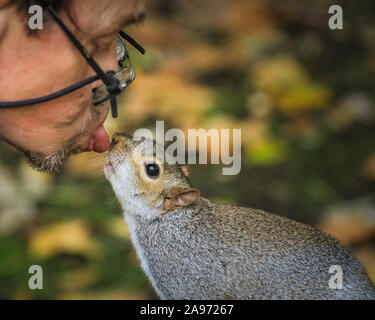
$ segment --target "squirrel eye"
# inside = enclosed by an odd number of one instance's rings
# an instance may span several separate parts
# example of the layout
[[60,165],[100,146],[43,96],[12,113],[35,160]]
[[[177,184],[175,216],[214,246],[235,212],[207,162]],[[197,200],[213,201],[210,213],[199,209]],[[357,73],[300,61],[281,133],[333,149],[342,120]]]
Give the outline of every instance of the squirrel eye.
[[149,177],[155,179],[159,176],[160,172],[160,169],[158,165],[154,163],[150,164],[146,164],[145,169],[146,167],[146,172]]

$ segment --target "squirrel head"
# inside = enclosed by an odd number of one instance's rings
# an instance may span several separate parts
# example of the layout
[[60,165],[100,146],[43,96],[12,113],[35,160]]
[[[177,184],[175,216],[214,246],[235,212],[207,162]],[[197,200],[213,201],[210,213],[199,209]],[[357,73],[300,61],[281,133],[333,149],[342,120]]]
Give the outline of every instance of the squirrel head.
[[131,213],[150,216],[159,215],[163,215],[176,209],[190,206],[199,199],[199,191],[191,187],[187,178],[189,174],[189,169],[187,165],[174,164],[170,155],[166,154],[161,145],[152,140],[135,141],[131,136],[123,133],[116,133],[113,138],[109,152],[108,161],[105,167],[105,175],[111,184],[119,200],[126,211]]

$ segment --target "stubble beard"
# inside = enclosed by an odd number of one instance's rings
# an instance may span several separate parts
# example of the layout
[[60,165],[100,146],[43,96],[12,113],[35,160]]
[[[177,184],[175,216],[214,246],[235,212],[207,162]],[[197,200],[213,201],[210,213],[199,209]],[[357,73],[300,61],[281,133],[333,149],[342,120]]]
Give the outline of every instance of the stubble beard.
[[85,151],[80,148],[74,147],[78,137],[74,137],[69,141],[58,151],[53,153],[47,154],[26,150],[19,147],[11,143],[10,144],[22,153],[31,166],[33,168],[38,171],[50,174],[54,174],[59,173],[62,169],[66,160],[71,156]]
[[3,139],[23,154],[33,168],[38,171],[50,174],[54,174],[59,173],[62,169],[66,160],[71,156],[87,151],[77,146],[77,141],[88,133],[90,128],[96,123],[97,123],[102,116],[104,112],[107,112],[107,110],[102,108],[95,108],[93,117],[84,125],[82,130],[77,134],[73,137],[68,140],[62,148],[58,151],[50,154],[46,154],[23,149],[19,147],[11,142],[3,138]]
[[71,144],[67,145],[59,151],[49,154],[45,154],[24,149],[20,147],[14,143],[6,139],[0,137],[0,140],[7,142],[10,146],[24,155],[24,156],[31,166],[33,168],[38,171],[43,172],[50,174],[54,174],[60,172],[63,166],[66,159],[70,156],[79,153],[79,151],[73,149]]
[[50,174],[55,174],[61,171],[66,160],[70,155],[78,153],[77,152],[66,150],[65,149],[55,153],[46,155],[41,153],[28,151],[23,152],[31,166],[36,170]]

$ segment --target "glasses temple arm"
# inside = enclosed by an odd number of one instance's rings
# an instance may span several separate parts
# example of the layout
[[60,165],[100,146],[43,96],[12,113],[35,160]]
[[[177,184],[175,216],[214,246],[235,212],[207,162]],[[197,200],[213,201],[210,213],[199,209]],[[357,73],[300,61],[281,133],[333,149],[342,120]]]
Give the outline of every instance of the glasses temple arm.
[[120,31],[120,36],[127,40],[130,44],[131,44],[139,51],[143,54],[145,54],[145,49],[132,38],[127,34],[123,31]]
[[87,62],[94,70],[99,76],[106,86],[110,86],[113,82],[108,76],[100,67],[87,51],[66,26],[58,16],[55,10],[48,4],[44,1],[43,1],[45,4],[48,10],[54,19],[63,30]]
[[49,101],[54,99],[59,98],[65,95],[81,88],[100,79],[98,75],[95,75],[85,80],[59,91],[45,96],[32,99],[25,100],[12,102],[0,102],[0,108],[13,108],[37,104]]

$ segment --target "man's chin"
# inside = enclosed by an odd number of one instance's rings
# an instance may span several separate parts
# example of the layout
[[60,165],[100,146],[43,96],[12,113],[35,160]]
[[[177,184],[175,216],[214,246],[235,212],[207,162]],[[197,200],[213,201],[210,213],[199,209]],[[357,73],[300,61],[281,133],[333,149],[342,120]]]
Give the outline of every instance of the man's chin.
[[65,147],[58,151],[54,153],[47,154],[28,150],[26,150],[11,142],[5,139],[4,140],[14,148],[23,154],[28,161],[31,166],[36,170],[50,174],[55,174],[61,171],[63,167],[65,162],[70,156],[78,154],[84,152],[88,152],[87,148],[85,148],[74,146],[73,141],[66,143]]
[[36,170],[50,174],[55,174],[61,171],[63,167],[65,162],[70,156],[78,154],[84,151],[80,148],[73,150],[62,150],[55,153],[49,154],[44,154],[36,152],[30,151],[22,151],[28,160],[31,166]]
[[60,172],[63,167],[65,160],[74,152],[68,152],[64,150],[55,153],[46,155],[41,153],[29,151],[25,151],[23,152],[32,167],[36,170],[50,174],[54,174]]

